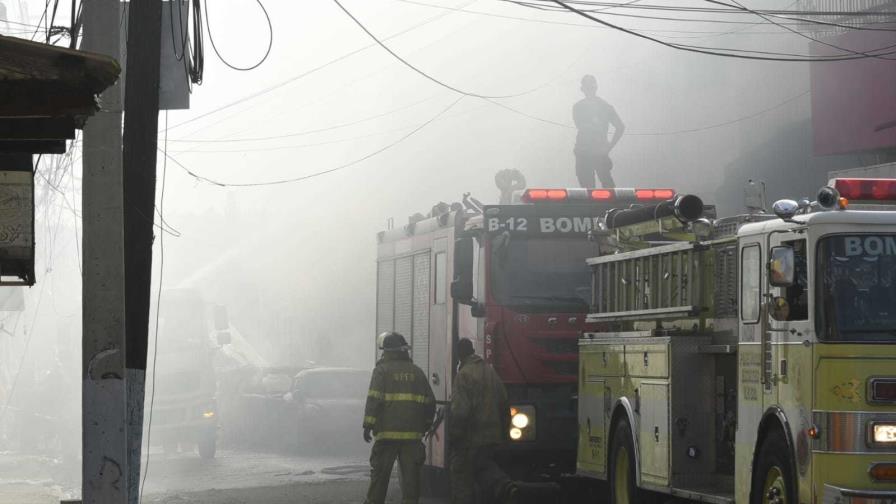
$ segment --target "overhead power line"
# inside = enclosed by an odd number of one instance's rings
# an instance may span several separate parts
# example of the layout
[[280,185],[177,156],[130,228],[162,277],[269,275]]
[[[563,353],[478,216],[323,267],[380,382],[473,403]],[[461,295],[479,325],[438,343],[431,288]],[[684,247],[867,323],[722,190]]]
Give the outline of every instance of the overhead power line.
[[436,78],[415,66],[399,55],[386,45],[346,8],[343,5],[339,0],[332,1],[373,40],[381,47],[396,59],[410,69],[427,79],[438,85],[462,95],[472,97],[487,99],[498,99],[519,97],[537,90],[540,86],[524,92],[514,94],[502,95],[486,95],[463,90],[448,84]]
[[[889,58],[882,56],[866,53],[868,52],[857,51],[836,45],[816,38],[783,25],[773,20],[773,16],[748,8],[736,0],[732,0],[735,5],[733,7],[755,15],[764,20],[789,32],[813,42],[838,50],[845,53],[865,56],[871,58],[877,58],[889,60],[893,60],[893,58]],[[705,0],[710,2],[722,5],[731,5],[726,3],[714,0]],[[886,49],[896,47],[896,44],[886,47]]]
[[[343,54],[317,66],[293,76],[285,80],[253,93],[245,96],[209,111],[176,124],[169,127],[169,129],[174,129],[191,123],[267,94],[320,71],[332,65],[345,60],[368,49],[376,46],[378,44],[372,43],[367,45]],[[444,17],[451,12],[445,12],[440,14],[430,17],[416,24],[385,37],[383,40],[389,40],[400,36],[415,30]],[[474,1],[469,1],[467,5],[471,4]]]
[[220,139],[169,139],[168,142],[189,143],[221,143],[244,142],[254,142],[296,137],[335,130],[352,126],[390,115],[405,110],[434,99],[435,95],[383,112],[349,122],[336,124],[326,127],[299,131],[277,135],[273,135],[257,137],[251,137]]
[[[727,126],[755,118],[780,108],[807,95],[811,92],[807,90],[769,107],[755,112],[748,115],[725,121],[704,126],[676,130],[655,132],[626,132],[625,136],[670,136],[693,133],[711,130]],[[525,112],[496,101],[489,101],[492,103],[508,111],[536,121],[571,130],[577,128],[573,125],[559,122],[534,115]]]
[[[575,27],[593,29],[608,29],[610,28],[593,23],[576,23],[570,22],[509,15],[457,7],[433,4],[416,0],[393,0],[398,2],[426,7],[453,11],[473,15],[531,23]],[[666,33],[695,35],[691,37],[666,37],[670,38],[701,38],[729,34],[733,32],[717,31],[676,30],[662,29],[653,29],[647,30],[633,29],[633,31],[645,33]],[[747,27],[758,26],[765,23],[739,23]],[[780,31],[769,31],[762,34],[780,34]],[[750,35],[756,35],[761,33],[753,31]]]
[[460,95],[456,100],[425,122],[393,142],[362,157],[335,167],[306,175],[272,181],[249,183],[227,183],[198,174],[191,170],[167,153],[164,155],[191,176],[199,180],[221,187],[254,187],[280,185],[302,181],[339,171],[350,167],[374,157],[398,145],[434,122],[449,111],[465,97]]
[[[628,29],[601,19],[574,7],[562,0],[549,0],[569,11],[598,23],[615,29],[627,34],[650,41],[671,48],[688,52],[724,57],[753,60],[788,62],[815,62],[838,61],[861,59],[869,57],[861,55],[823,57],[812,57],[805,55],[793,55],[785,53],[776,53],[763,51],[707,47],[670,42]],[[889,48],[884,47],[868,52],[877,56],[884,56],[896,54],[896,49],[888,52],[878,52]]]
[[204,1],[205,9],[206,28],[209,36],[209,40],[215,53],[222,62],[228,67],[237,71],[250,71],[256,69],[267,60],[271,52],[274,37],[273,26],[269,15],[261,0],[256,0],[264,15],[268,25],[269,31],[269,41],[265,53],[260,60],[256,63],[247,67],[239,67],[232,64],[223,57],[217,48],[213,38],[208,6],[207,0]]
[[[583,12],[594,13],[601,13],[608,16],[676,22],[750,25],[754,22],[743,20],[721,19],[706,17],[702,18],[696,17],[678,17],[662,16],[658,14],[637,14],[622,12],[603,12],[598,9],[577,9]],[[788,23],[796,26],[815,25],[820,25],[840,27],[845,29],[883,31],[894,31],[893,27],[883,28],[875,28],[870,25],[883,25],[892,26],[894,22],[876,21],[866,21],[849,25],[797,17],[786,17],[793,23]],[[561,12],[565,10],[558,6],[532,2],[544,2],[553,3],[553,0],[498,0],[500,1],[515,4],[520,6],[547,12]],[[655,8],[661,12],[676,12],[668,8]],[[727,13],[742,14],[746,13],[734,11],[727,12]],[[581,2],[566,2],[571,5],[583,3]],[[599,5],[606,5],[605,2]],[[638,6],[645,8],[647,6]]]

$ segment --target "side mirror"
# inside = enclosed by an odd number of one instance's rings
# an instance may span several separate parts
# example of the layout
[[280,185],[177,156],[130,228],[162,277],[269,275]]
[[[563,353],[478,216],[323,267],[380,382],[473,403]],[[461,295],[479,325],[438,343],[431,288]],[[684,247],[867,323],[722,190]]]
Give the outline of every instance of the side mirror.
[[218,345],[221,346],[231,343],[232,339],[231,333],[228,331],[219,331],[216,336]]
[[214,328],[217,331],[225,331],[229,329],[229,320],[226,306],[220,305],[215,305],[213,310]]
[[473,301],[474,288],[473,277],[473,266],[475,250],[475,245],[473,237],[469,236],[464,236],[455,240],[454,257],[454,278],[451,284],[451,292],[452,298],[460,304],[468,305],[472,305]]
[[788,246],[778,246],[771,249],[769,264],[769,280],[771,285],[777,287],[789,287],[794,284],[795,272],[795,259],[794,250]]

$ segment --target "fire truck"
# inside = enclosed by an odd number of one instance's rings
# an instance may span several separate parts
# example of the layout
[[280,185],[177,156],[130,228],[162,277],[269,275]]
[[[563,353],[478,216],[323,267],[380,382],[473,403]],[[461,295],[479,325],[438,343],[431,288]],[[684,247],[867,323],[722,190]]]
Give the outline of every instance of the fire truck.
[[[425,371],[440,405],[448,403],[458,360],[453,353],[454,343],[461,337],[470,338],[481,355],[491,364],[505,383],[512,403],[512,425],[507,426],[512,445],[498,456],[500,465],[519,479],[574,470],[576,447],[577,344],[590,303],[590,272],[584,260],[597,254],[596,242],[589,240],[589,232],[597,229],[599,217],[610,208],[639,202],[652,204],[674,196],[671,189],[527,189],[501,205],[484,205],[465,194],[462,203],[436,205],[428,215],[412,215],[407,225],[378,233],[376,325],[377,333],[393,330],[404,334],[410,343],[413,361]],[[447,468],[448,448],[442,424],[427,443],[427,472]]]
[[896,205],[896,179],[834,179],[818,193],[817,201],[776,201],[772,214],[752,214],[719,219],[688,219],[675,209],[685,203],[681,198],[660,204],[610,212],[601,220],[600,253],[587,261],[592,277],[591,307],[579,346],[577,475],[607,481],[613,504],[649,502],[661,494],[710,503],[896,503]]

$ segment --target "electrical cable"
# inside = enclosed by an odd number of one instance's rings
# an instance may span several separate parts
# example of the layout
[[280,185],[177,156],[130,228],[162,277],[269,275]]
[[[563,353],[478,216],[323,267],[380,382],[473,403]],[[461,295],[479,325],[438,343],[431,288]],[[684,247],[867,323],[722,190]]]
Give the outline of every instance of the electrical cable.
[[274,151],[298,149],[337,144],[377,137],[391,133],[407,131],[415,126],[405,126],[353,137],[310,143],[261,147],[229,149],[212,149],[196,150],[170,151],[174,154],[180,154],[184,153],[199,154],[236,153],[259,152],[270,152]]
[[[191,123],[235,106],[245,102],[267,94],[324,69],[334,64],[349,58],[368,49],[377,46],[374,42],[332,59],[322,64],[298,74],[278,83],[253,93],[240,98],[217,108],[181,122],[169,127],[172,129]],[[443,13],[428,18],[416,24],[390,35],[382,40],[389,40],[413,31],[441,18],[445,17],[448,13]],[[472,4],[474,0],[467,3]],[[201,0],[193,0],[197,2]]]
[[[576,23],[507,15],[501,14],[433,4],[424,2],[417,0],[394,0],[394,1],[408,4],[453,11],[473,15],[533,23],[587,28],[607,29],[609,28],[592,23]],[[712,31],[702,32],[691,30],[674,30],[652,29],[650,30],[632,30],[647,33],[665,33],[699,35],[694,37],[667,37],[670,38],[702,38],[713,36],[723,35],[733,33],[729,32]],[[752,23],[745,25],[748,27],[759,25],[763,23]],[[779,31],[770,31],[763,34],[779,34]],[[760,34],[754,32],[750,34]]]
[[[150,463],[150,454],[149,450],[151,438],[156,382],[157,358],[159,328],[164,267],[164,232],[160,235],[159,282],[156,299],[156,307],[151,385],[152,389],[150,396],[149,416],[147,424],[146,459],[144,467],[144,472],[139,493],[139,502],[142,502]],[[167,171],[167,131],[168,113],[166,109],[165,114],[166,129],[162,151],[165,156],[163,157],[162,178],[158,211],[161,217],[164,213],[164,201]]]
[[[627,34],[650,41],[671,48],[689,52],[724,57],[753,60],[789,62],[819,62],[852,60],[866,58],[866,56],[811,57],[797,56],[786,58],[778,56],[773,56],[765,54],[784,54],[726,48],[709,48],[684,44],[680,44],[666,41],[640,33],[635,32],[629,29],[598,18],[590,14],[573,7],[563,0],[549,0],[563,7],[569,11],[598,23],[615,29]],[[896,50],[884,53],[877,54],[877,56],[884,56],[896,54]],[[874,53],[888,48],[879,48],[869,52]],[[731,52],[742,53],[737,54]]]
[[50,0],[46,0],[45,4],[45,8],[42,14],[37,23],[36,28],[30,38],[33,41],[37,34],[40,29],[44,27],[40,24],[45,21],[46,16],[48,15]]
[[[661,132],[630,132],[626,131],[625,136],[669,136],[699,132],[715,129],[751,119],[765,114],[780,108],[809,94],[809,89],[774,105],[745,116],[730,120],[705,126],[685,129]],[[528,118],[537,121],[567,129],[577,129],[574,125],[562,123],[533,115],[498,102],[490,102],[511,112]]]
[[[79,271],[83,277],[83,270],[81,258],[81,251],[80,238],[78,232],[78,220],[76,216],[77,198],[77,193],[75,189],[75,182],[74,161],[72,160],[69,164],[71,171],[71,175],[70,179],[71,183],[72,197],[73,229],[76,246],[75,252]],[[79,130],[76,134],[76,139],[72,141],[69,151],[74,147],[78,135],[81,135]],[[65,200],[66,204],[68,203],[66,198]]]
[[35,28],[40,29],[41,27],[40,25],[36,25],[25,23],[9,20],[11,19],[0,18],[0,22],[20,26],[24,28]]
[[[682,22],[695,22],[722,24],[754,24],[749,21],[739,21],[722,19],[667,17],[662,16],[612,12],[605,12],[604,15],[641,19]],[[829,26],[835,26],[848,29],[880,31],[894,31],[894,28],[875,28],[867,26],[878,24],[892,25],[894,22],[865,22],[852,25],[846,25],[801,18],[787,18],[797,22],[788,24],[798,25],[817,24]],[[498,0],[503,2],[512,3],[523,7],[550,12],[563,12],[561,8],[528,2],[520,0]],[[579,9],[583,12],[597,12],[597,9]],[[550,2],[553,0],[532,0],[535,1]],[[657,8],[654,10],[671,10],[664,8]],[[635,6],[639,8],[646,8],[646,6]],[[582,2],[567,2],[571,4]]]
[[[889,58],[882,56],[874,55],[864,52],[856,51],[833,44],[820,40],[772,20],[771,16],[762,13],[758,11],[747,8],[736,0],[732,0],[735,4],[733,7],[753,14],[769,23],[779,27],[789,32],[813,42],[838,50],[844,53],[850,53],[856,55],[862,55],[871,58],[878,58],[888,60],[894,60],[894,58]],[[731,5],[729,4],[715,0],[704,0],[709,2],[721,5]],[[896,44],[884,48],[887,49],[896,47]]]
[[206,26],[211,44],[214,51],[220,60],[228,67],[237,71],[250,71],[256,69],[267,60],[271,52],[273,43],[273,26],[269,15],[261,0],[256,0],[266,19],[269,29],[269,41],[268,46],[264,55],[258,62],[248,67],[238,67],[228,62],[221,54],[217,48],[213,38],[207,0],[204,0],[206,22]]
[[519,97],[532,92],[538,88],[515,94],[505,95],[486,95],[465,91],[450,85],[432,76],[415,66],[399,55],[387,46],[349,11],[343,5],[339,0],[332,1],[372,39],[382,48],[396,59],[407,67],[425,78],[438,85],[462,95],[484,99],[499,99]]
[[200,175],[192,171],[167,153],[164,153],[165,156],[194,178],[221,187],[251,187],[279,185],[307,180],[348,168],[378,155],[398,145],[434,122],[450,110],[462,100],[465,96],[460,96],[445,108],[413,130],[389,144],[374,151],[362,157],[335,167],[306,175],[285,179],[264,182],[248,183],[226,183]]
[[[598,1],[568,0],[569,4],[607,7],[607,9],[618,8],[683,12],[718,13],[727,14],[745,14],[741,11],[722,4],[727,8],[709,7],[700,7],[676,5],[646,4],[635,2],[622,3]],[[895,11],[826,11],[790,10],[791,5],[784,9],[764,9],[760,11],[767,14],[788,15],[835,16],[840,17],[848,16],[865,17],[893,14]],[[500,0],[526,3],[532,5],[539,5],[552,2],[550,0]],[[548,6],[556,9],[556,7]]]
[[221,139],[170,139],[169,142],[188,143],[216,143],[249,142],[264,141],[277,139],[290,138],[302,136],[345,128],[387,116],[416,106],[434,99],[437,95],[433,95],[421,100],[417,101],[380,113],[349,122],[343,123],[321,128],[268,136]]

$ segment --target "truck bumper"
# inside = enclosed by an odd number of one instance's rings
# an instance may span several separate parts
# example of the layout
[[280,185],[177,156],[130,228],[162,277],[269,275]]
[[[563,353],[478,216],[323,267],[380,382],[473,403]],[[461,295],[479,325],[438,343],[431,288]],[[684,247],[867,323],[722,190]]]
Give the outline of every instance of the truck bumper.
[[892,490],[862,490],[843,488],[825,484],[824,487],[823,504],[896,504],[896,491]]

